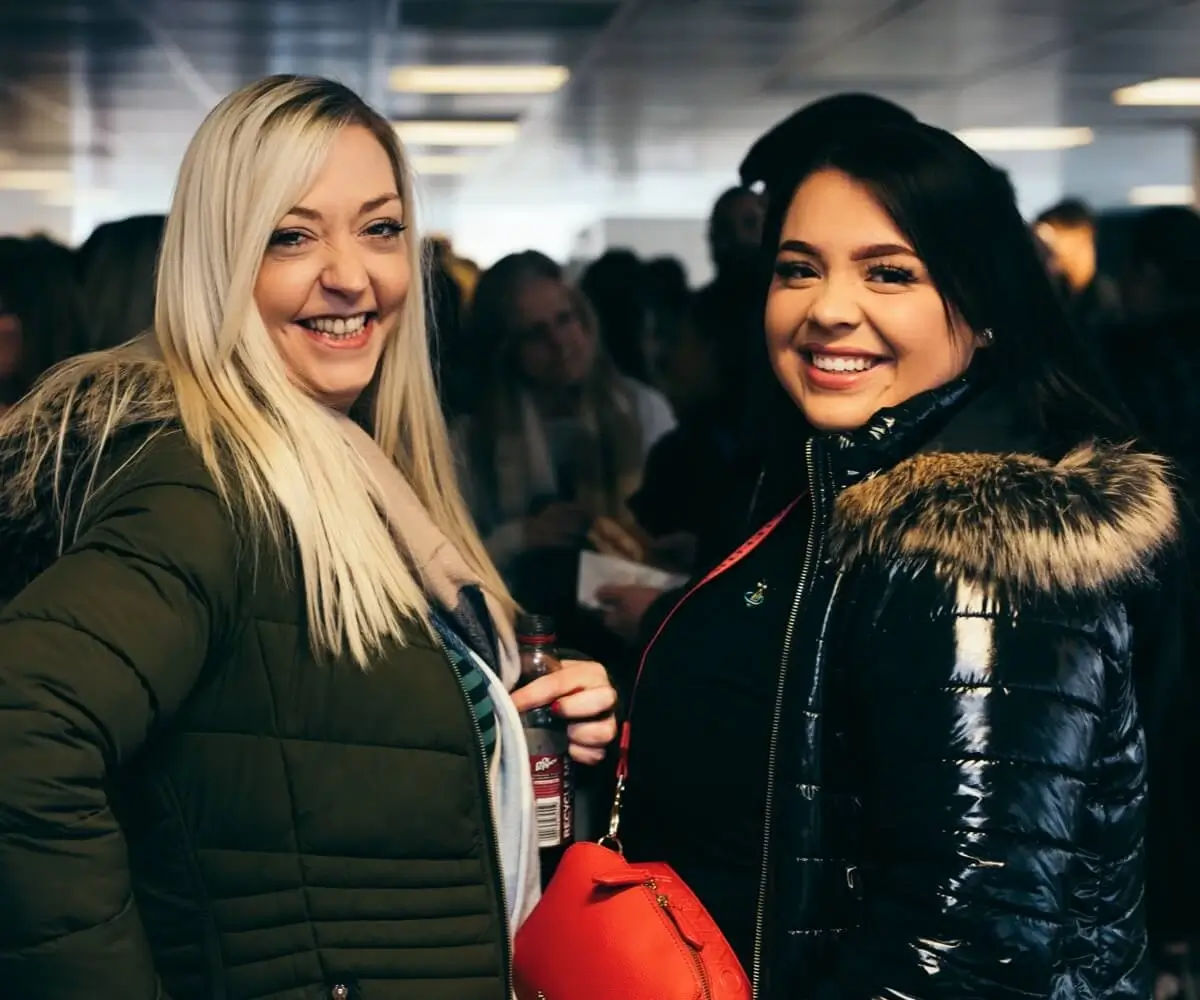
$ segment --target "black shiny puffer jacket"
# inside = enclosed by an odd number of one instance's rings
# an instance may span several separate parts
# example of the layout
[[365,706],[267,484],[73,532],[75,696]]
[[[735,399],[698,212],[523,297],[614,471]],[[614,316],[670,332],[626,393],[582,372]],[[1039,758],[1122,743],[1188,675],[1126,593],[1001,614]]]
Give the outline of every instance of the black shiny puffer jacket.
[[769,777],[767,856],[754,973],[758,1000],[1004,1000],[1020,998],[1148,998],[1150,994],[1144,911],[1145,744],[1133,682],[1133,629],[1126,596],[1152,583],[1155,564],[1172,549],[1178,515],[1164,464],[1153,456],[1085,445],[1051,458],[1011,432],[1010,408],[988,392],[973,398],[962,381],[885,412],[851,435],[817,436],[806,447],[815,521],[784,646]]

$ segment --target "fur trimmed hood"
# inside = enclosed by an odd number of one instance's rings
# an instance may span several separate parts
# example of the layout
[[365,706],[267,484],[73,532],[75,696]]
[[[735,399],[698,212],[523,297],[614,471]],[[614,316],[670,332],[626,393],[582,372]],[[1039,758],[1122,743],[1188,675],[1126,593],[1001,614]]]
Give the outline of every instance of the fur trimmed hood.
[[1123,448],[1088,446],[1076,449],[1057,462],[1026,454],[932,452],[919,454],[874,477],[846,489],[838,499],[831,533],[832,553],[844,566],[871,559],[928,563],[941,575],[963,577],[992,591],[1078,598],[1151,578],[1156,560],[1177,538],[1179,516],[1167,462],[1160,457]]
[[169,380],[162,365],[138,356],[132,346],[124,353],[114,353],[111,363],[101,367],[70,363],[51,376],[45,390],[39,394],[37,410],[27,401],[0,418],[0,605],[19,591],[71,544],[81,513],[80,500],[98,482],[104,457],[125,452],[173,420],[175,408]]

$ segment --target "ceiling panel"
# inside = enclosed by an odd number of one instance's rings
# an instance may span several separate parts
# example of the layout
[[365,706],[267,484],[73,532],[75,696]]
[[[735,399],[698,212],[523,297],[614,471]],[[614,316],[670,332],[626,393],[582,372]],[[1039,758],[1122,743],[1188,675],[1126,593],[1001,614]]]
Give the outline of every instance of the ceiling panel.
[[[463,232],[494,230],[512,241],[514,219],[534,235],[612,214],[700,215],[713,195],[733,179],[736,164],[757,134],[802,104],[840,89],[873,90],[946,127],[1034,124],[1093,125],[1096,144],[1069,154],[1012,154],[1001,159],[1033,198],[1072,183],[1111,201],[1140,173],[1155,181],[1178,175],[1196,110],[1115,108],[1109,96],[1116,87],[1157,75],[1200,75],[1200,3],[1194,0],[253,0],[0,0],[0,152],[22,169],[70,169],[82,190],[103,187],[108,208],[76,211],[45,206],[37,193],[0,195],[0,229],[23,227],[32,217],[77,232],[106,214],[164,208],[184,146],[203,115],[221,95],[248,80],[273,72],[321,73],[346,81],[392,117],[516,117],[522,121],[519,139],[509,147],[477,153],[468,176],[424,180],[431,216]],[[541,62],[569,65],[573,76],[563,91],[549,97],[401,95],[388,92],[385,74],[393,64],[426,63]]]
[[583,31],[598,30],[612,17],[620,3],[609,0],[479,0],[405,0],[402,10],[403,25],[434,31],[453,31],[466,30],[511,33],[526,31]]

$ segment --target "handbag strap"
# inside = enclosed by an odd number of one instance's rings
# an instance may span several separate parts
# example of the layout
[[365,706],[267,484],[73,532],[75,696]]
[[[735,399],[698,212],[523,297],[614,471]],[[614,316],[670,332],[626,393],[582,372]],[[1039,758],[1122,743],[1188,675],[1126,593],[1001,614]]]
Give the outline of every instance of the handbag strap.
[[630,698],[629,711],[621,729],[615,791],[608,830],[598,843],[624,853],[618,837],[623,799],[629,771],[629,755],[632,713],[635,697],[650,651],[676,613],[695,592],[739,563],[758,547],[779,525],[808,493],[807,489],[789,503],[783,510],[764,525],[719,564],[706,574],[683,594],[664,618],[643,650]]

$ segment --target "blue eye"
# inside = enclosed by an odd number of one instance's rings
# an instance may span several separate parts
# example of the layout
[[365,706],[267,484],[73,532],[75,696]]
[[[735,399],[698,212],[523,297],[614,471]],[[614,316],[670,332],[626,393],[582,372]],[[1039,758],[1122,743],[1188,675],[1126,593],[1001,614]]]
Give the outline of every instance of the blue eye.
[[271,234],[269,245],[273,247],[292,248],[298,248],[307,237],[306,234],[298,230],[278,230]]
[[368,235],[388,240],[393,240],[397,238],[407,230],[408,226],[395,220],[381,220],[370,225],[366,231]]

